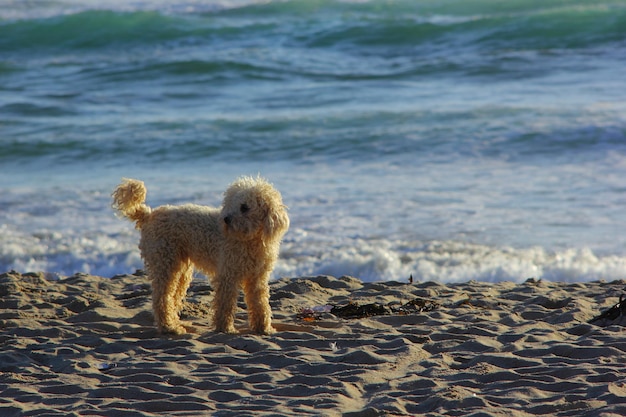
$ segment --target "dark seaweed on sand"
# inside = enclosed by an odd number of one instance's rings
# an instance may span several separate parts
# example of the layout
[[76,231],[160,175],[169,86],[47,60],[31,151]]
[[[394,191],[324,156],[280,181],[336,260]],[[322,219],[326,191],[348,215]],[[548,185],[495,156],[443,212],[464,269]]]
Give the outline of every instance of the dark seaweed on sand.
[[344,318],[362,318],[381,315],[398,314],[407,314],[430,311],[437,309],[440,305],[436,302],[420,298],[416,298],[398,307],[396,303],[390,303],[386,305],[375,303],[360,305],[352,301],[348,305],[340,307],[334,306],[330,312],[333,315]]
[[351,301],[348,305],[341,307],[334,306],[330,312],[333,315],[344,318],[360,318],[381,315],[385,315],[390,313],[390,310],[385,306],[381,304],[375,303],[360,305]]
[[435,310],[440,307],[440,304],[434,301],[421,298],[416,298],[403,305],[397,311],[401,313],[426,312]]
[[618,318],[626,313],[626,305],[623,293],[620,297],[619,302],[612,307],[587,322],[591,324],[604,319],[612,321]]

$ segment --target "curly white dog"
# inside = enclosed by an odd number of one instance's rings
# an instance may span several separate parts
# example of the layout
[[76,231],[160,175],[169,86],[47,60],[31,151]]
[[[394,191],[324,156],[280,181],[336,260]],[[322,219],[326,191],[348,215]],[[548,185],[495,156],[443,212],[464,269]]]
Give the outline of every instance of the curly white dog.
[[289,219],[280,193],[269,183],[261,178],[241,177],[227,188],[221,209],[191,204],[176,206],[162,206],[153,210],[145,204],[146,190],[143,182],[126,178],[113,192],[113,206],[129,219],[136,222],[136,227],[141,230],[140,251],[153,287],[153,309],[157,327],[162,333],[184,334],[186,330],[179,318],[185,295],[191,281],[194,266],[209,276],[215,291],[212,307],[216,332],[236,333],[234,322],[239,290],[243,289],[247,307],[250,328],[256,333],[269,334],[273,332],[269,299],[269,277],[278,256],[281,239],[289,227]]

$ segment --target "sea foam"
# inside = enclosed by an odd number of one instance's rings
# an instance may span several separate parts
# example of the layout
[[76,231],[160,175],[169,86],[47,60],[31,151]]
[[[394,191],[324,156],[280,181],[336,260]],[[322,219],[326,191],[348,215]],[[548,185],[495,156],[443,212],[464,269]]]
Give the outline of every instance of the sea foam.
[[389,280],[408,281],[410,276],[417,281],[462,282],[472,280],[491,282],[507,281],[520,282],[532,278],[566,282],[623,279],[626,266],[626,257],[614,255],[600,256],[587,248],[550,251],[538,246],[520,249],[508,247],[496,247],[455,241],[401,242],[356,240],[316,253],[294,253],[292,245],[286,244],[286,256],[280,260],[276,271],[277,275],[294,276],[324,274],[336,276],[349,275],[368,281]]

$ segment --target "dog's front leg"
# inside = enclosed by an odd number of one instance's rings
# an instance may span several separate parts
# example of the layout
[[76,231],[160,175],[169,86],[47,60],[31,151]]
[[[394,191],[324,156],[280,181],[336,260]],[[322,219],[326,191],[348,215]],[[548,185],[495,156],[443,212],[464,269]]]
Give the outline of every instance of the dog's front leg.
[[245,301],[247,306],[250,329],[256,333],[268,335],[275,332],[271,324],[272,313],[269,301],[270,295],[268,277],[245,280],[244,284],[244,289]]
[[239,285],[226,277],[218,274],[214,280],[215,294],[212,305],[213,311],[213,317],[216,331],[226,333],[238,333],[234,326],[234,321],[237,304],[237,299],[239,291]]

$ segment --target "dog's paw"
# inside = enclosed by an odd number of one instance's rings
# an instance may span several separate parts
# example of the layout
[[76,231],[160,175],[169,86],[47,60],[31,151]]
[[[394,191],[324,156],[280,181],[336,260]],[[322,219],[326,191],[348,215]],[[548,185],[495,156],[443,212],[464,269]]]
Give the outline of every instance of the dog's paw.
[[239,333],[234,326],[228,326],[223,328],[219,327],[218,327],[214,330],[219,333],[233,334],[237,334]]
[[272,326],[268,326],[270,327],[266,327],[255,329],[253,329],[254,332],[261,335],[271,335],[277,332],[276,331]]
[[164,327],[160,329],[160,333],[164,334],[175,335],[182,335],[187,333],[187,329],[181,325],[177,325],[179,326]]

